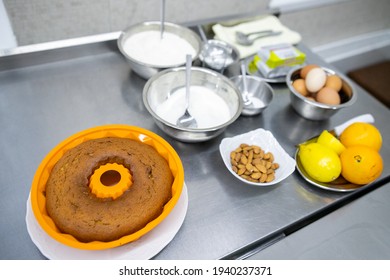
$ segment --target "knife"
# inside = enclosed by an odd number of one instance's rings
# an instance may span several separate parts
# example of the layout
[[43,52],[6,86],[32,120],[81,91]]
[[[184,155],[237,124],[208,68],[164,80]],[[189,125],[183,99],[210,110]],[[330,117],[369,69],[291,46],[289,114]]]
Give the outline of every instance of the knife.
[[370,123],[374,123],[375,121],[374,117],[370,114],[364,114],[353,118],[337,126],[332,130],[329,132],[339,137],[344,130],[346,128],[353,123],[358,122]]
[[[356,122],[372,123],[376,122],[375,121],[374,117],[370,114],[364,114],[355,117],[337,126],[333,129],[328,132],[337,137],[339,137],[344,130],[345,129],[350,125]],[[307,143],[319,137],[319,135],[317,135],[313,137],[302,143],[301,144]],[[298,147],[300,145],[299,143]]]

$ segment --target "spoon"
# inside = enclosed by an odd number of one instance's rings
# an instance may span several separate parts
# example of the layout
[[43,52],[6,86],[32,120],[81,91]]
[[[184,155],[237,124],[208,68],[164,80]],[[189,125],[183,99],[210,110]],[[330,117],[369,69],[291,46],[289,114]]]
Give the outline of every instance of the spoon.
[[198,25],[197,27],[200,34],[201,38],[204,43],[207,43],[208,40],[202,27],[203,26]]
[[246,70],[245,63],[242,62],[241,65],[241,71],[242,75],[243,87],[244,88],[242,94],[243,99],[244,103],[244,107],[249,107],[253,104],[250,98],[249,97],[247,85],[246,76]]
[[[282,32],[280,31],[264,30],[266,31],[262,31],[254,32],[246,34],[242,32],[238,31],[235,33],[237,42],[242,45],[249,46],[253,44],[255,40],[265,37],[274,36],[280,35]],[[252,38],[249,37],[252,35],[256,35],[254,34],[258,34],[260,35]]]
[[164,24],[165,26],[165,0],[161,0],[161,16],[160,14],[161,25],[160,29],[161,35],[161,40],[163,37],[163,35],[165,27]]
[[195,128],[197,127],[197,123],[194,117],[190,114],[188,110],[189,106],[190,88],[191,68],[192,60],[192,56],[188,54],[186,57],[186,90],[185,95],[186,93],[185,100],[185,112],[183,116],[182,116],[178,119],[176,124],[180,127],[185,128]]

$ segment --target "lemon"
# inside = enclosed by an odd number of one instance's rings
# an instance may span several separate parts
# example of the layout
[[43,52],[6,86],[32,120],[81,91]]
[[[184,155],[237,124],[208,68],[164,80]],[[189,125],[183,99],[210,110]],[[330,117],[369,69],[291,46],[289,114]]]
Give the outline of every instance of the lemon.
[[303,167],[310,177],[320,182],[330,182],[338,178],[341,173],[341,161],[339,157],[335,151],[328,147],[322,144],[318,143],[310,143],[306,144],[300,145],[298,154]]
[[320,135],[317,140],[317,142],[330,148],[333,150],[339,155],[346,149],[344,145],[333,135],[326,130],[324,130]]

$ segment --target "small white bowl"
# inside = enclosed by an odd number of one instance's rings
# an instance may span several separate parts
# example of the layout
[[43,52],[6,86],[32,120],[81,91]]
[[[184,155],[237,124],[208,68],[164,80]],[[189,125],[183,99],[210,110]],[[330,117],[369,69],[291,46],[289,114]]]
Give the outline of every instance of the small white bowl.
[[[296,164],[295,160],[287,154],[287,153],[281,146],[271,132],[260,128],[249,132],[229,138],[222,139],[219,147],[222,158],[228,170],[238,179],[245,183],[257,186],[268,186],[276,184],[282,181],[294,172]],[[256,145],[262,148],[266,152],[271,152],[274,156],[274,161],[281,166],[275,170],[275,178],[273,181],[266,183],[257,183],[246,180],[238,175],[232,170],[232,166],[230,160],[230,153],[243,143],[250,145]]]

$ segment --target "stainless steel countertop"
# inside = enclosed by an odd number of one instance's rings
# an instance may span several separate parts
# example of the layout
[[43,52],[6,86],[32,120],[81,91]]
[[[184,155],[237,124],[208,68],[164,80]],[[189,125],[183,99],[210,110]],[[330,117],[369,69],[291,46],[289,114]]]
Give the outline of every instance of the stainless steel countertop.
[[248,258],[254,260],[266,259],[279,260],[327,260],[331,259],[342,260],[390,260],[390,221],[389,217],[390,207],[390,183],[387,184],[357,199],[337,210],[294,233],[288,236],[276,244],[272,245]]
[[[318,122],[306,120],[295,113],[289,103],[289,94],[285,84],[271,84],[276,93],[273,102],[262,114],[254,117],[241,117],[220,136],[207,142],[194,144],[181,143],[164,134],[155,124],[142,103],[142,91],[145,81],[133,72],[115,46],[115,40],[27,54],[0,57],[0,106],[0,125],[1,129],[0,146],[0,259],[40,259],[44,258],[29,237],[25,224],[26,203],[34,174],[39,164],[48,152],[64,139],[81,130],[100,125],[119,123],[143,127],[162,136],[175,148],[183,162],[189,201],[188,210],[184,223],[175,237],[155,258],[160,259],[198,259],[237,258],[248,256],[250,252],[275,241],[311,220],[316,219],[381,184],[381,180],[351,193],[338,193],[322,190],[308,184],[296,171],[284,181],[272,187],[259,188],[244,184],[234,178],[225,167],[219,153],[219,144],[223,138],[247,132],[261,127],[272,132],[287,152],[293,157],[295,150],[295,144],[360,114],[370,113],[375,117],[376,125],[383,133],[384,145],[381,151],[385,167],[381,179],[390,176],[390,132],[388,128],[389,110],[357,86],[359,98],[353,106],[338,113],[327,121]],[[331,67],[301,44],[300,49],[306,53],[308,62]]]

